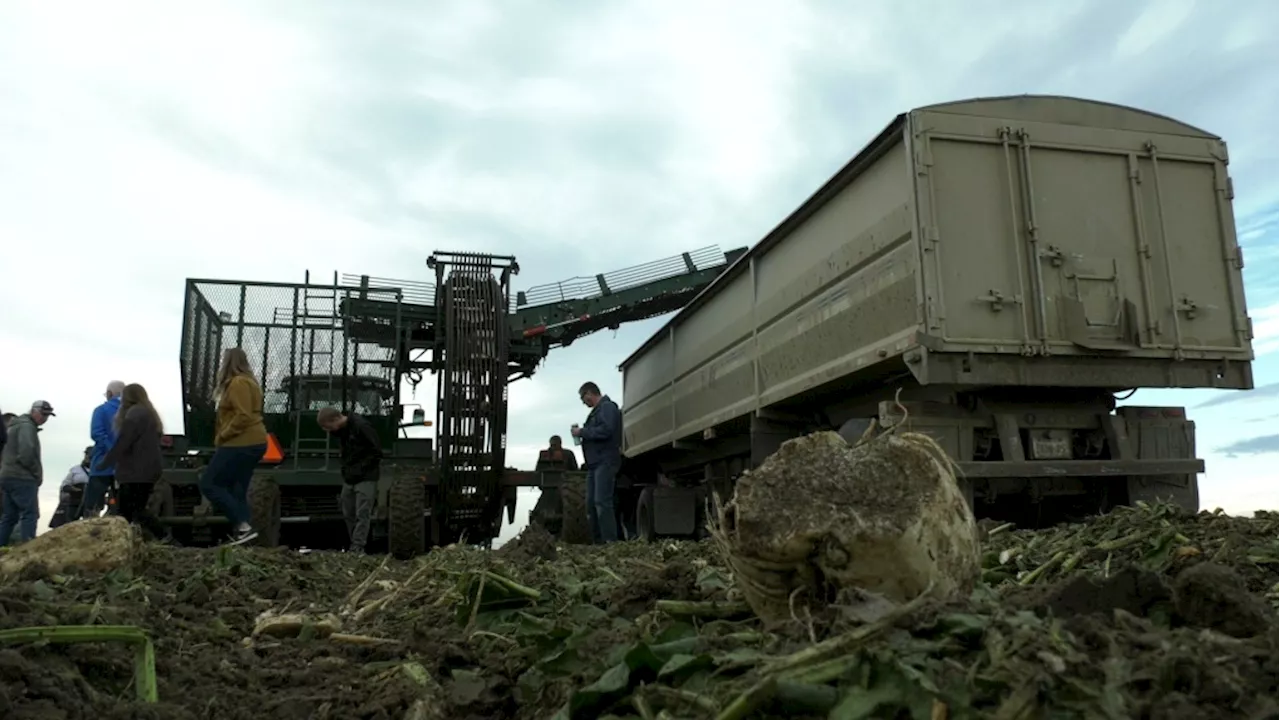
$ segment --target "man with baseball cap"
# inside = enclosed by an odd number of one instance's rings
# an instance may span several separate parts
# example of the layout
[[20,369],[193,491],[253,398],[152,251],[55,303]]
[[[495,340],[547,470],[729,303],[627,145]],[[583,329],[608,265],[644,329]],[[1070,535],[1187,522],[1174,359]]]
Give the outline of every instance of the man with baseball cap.
[[0,517],[0,544],[6,545],[11,542],[15,525],[19,527],[21,540],[25,542],[35,537],[38,517],[38,490],[43,478],[39,429],[49,418],[55,416],[53,406],[43,399],[33,403],[29,412],[15,417],[9,428],[9,437],[0,456],[0,491],[3,495]]

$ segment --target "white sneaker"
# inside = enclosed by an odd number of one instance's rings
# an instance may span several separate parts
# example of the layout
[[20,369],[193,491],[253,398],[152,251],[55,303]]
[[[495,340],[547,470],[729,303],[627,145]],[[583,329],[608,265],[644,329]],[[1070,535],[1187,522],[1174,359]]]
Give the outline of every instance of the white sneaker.
[[258,537],[258,532],[246,524],[234,530],[230,538],[226,544],[231,545],[240,545],[250,541]]

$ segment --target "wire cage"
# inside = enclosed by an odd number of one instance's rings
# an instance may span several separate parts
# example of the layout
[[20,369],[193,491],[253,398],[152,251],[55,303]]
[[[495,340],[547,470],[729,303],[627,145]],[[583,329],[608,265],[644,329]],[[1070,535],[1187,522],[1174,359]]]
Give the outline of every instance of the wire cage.
[[298,440],[325,436],[314,421],[314,412],[328,405],[367,416],[389,444],[395,437],[398,380],[394,364],[397,349],[352,339],[339,309],[344,299],[357,295],[399,304],[402,295],[397,288],[344,288],[335,279],[334,285],[269,283],[210,280],[187,280],[180,363],[186,433],[193,448],[213,446],[216,417],[216,377],[221,355],[226,348],[243,348],[264,394],[263,413],[267,427],[287,449],[297,450]]

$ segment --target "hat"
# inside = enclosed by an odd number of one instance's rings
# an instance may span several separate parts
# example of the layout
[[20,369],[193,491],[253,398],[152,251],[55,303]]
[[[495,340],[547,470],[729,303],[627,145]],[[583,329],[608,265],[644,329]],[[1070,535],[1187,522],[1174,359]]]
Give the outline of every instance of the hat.
[[55,415],[52,405],[48,401],[42,400],[38,400],[32,403],[31,410],[34,411],[38,411],[47,416],[54,417]]

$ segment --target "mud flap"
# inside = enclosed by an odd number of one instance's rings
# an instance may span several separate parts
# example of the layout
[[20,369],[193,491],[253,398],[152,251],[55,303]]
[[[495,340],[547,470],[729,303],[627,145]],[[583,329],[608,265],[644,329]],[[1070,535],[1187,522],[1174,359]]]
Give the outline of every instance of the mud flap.
[[703,488],[647,486],[640,492],[636,508],[636,529],[639,538],[649,543],[661,537],[684,537],[700,538],[705,534],[706,516],[705,506],[707,495]]
[[1167,475],[1153,475],[1151,476],[1135,476],[1127,478],[1127,497],[1129,505],[1141,501],[1146,503],[1171,502],[1189,513],[1197,513],[1200,508],[1198,488],[1198,480],[1197,476]]

